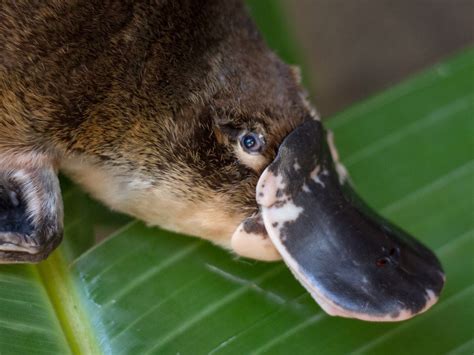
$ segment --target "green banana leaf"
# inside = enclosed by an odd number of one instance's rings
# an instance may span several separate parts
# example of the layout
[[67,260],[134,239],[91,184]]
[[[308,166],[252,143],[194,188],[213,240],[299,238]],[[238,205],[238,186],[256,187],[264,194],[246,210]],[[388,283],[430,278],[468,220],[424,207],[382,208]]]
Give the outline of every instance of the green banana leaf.
[[[336,353],[391,354],[472,354],[474,350],[474,215],[474,174],[473,151],[474,121],[474,47],[423,73],[326,121],[335,134],[340,153],[360,194],[376,209],[433,248],[443,263],[447,276],[446,287],[438,304],[425,314],[401,323],[370,323],[328,316],[319,308],[282,263],[265,263],[241,259],[204,241],[167,232],[110,212],[84,195],[79,189],[67,181],[62,182],[65,207],[65,242],[48,260],[38,265],[0,265],[0,354],[248,354],[332,354]],[[266,31],[268,14],[255,1],[252,9],[267,35],[279,36],[282,32]],[[115,230],[105,241],[94,246],[94,235],[99,227],[101,232]]]

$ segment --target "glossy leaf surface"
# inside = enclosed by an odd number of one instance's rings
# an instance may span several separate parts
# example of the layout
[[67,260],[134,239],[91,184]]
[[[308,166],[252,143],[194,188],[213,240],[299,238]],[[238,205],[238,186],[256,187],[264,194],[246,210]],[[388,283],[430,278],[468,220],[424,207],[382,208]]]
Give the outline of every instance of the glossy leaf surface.
[[234,259],[229,253],[212,247],[209,243],[156,230],[148,229],[138,222],[133,222],[112,238],[78,259],[72,270],[79,276],[87,313],[93,315],[93,324],[101,340],[115,353],[236,353],[310,353],[318,351],[327,353],[357,351],[371,353],[400,353],[406,350],[439,353],[471,347],[474,291],[472,275],[474,242],[472,226],[474,166],[472,160],[473,112],[473,93],[469,73],[474,71],[474,51],[470,51],[382,95],[359,105],[328,122],[335,132],[343,160],[347,164],[358,190],[372,205],[434,249],[443,262],[448,280],[439,304],[424,315],[403,323],[389,324],[374,324],[326,316],[281,263],[269,264]]

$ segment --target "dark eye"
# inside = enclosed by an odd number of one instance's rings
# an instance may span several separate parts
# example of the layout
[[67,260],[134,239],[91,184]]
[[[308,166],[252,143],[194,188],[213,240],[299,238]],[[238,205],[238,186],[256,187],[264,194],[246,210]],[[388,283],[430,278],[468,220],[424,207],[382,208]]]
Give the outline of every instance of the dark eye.
[[247,153],[254,154],[261,152],[264,146],[264,141],[262,136],[252,132],[243,135],[240,139],[240,143],[242,147]]

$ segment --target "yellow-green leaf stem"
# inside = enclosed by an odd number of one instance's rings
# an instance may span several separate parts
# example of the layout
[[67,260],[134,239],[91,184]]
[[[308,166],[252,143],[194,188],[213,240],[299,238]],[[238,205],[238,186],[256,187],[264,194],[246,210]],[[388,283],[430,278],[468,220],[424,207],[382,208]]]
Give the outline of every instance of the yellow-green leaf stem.
[[90,327],[89,321],[90,317],[84,313],[75,288],[76,284],[71,279],[71,275],[60,249],[55,252],[45,261],[39,264],[35,267],[48,295],[54,311],[57,317],[71,350],[72,354],[100,354],[96,339]]

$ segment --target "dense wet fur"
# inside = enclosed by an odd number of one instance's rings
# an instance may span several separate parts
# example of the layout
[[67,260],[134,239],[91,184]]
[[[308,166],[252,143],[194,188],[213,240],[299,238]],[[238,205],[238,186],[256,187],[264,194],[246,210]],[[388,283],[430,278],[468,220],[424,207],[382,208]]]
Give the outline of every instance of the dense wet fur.
[[[113,208],[132,214],[151,223],[211,239],[225,246],[229,246],[230,231],[244,218],[256,211],[255,186],[264,164],[252,165],[235,156],[236,135],[244,129],[263,133],[268,144],[263,156],[266,165],[273,159],[281,140],[311,112],[298,81],[297,73],[281,61],[268,49],[240,1],[86,1],[56,0],[40,2],[19,0],[2,4],[0,11],[0,167],[7,168],[38,166],[62,167],[96,196]],[[181,216],[170,215],[153,220],[167,204],[163,202],[152,214],[148,213],[154,202],[145,200],[152,194],[172,202],[170,210],[176,209]],[[173,219],[188,218],[182,211],[189,208],[192,216],[197,209],[203,225],[196,224],[194,230]],[[104,193],[102,186],[114,188]]]

